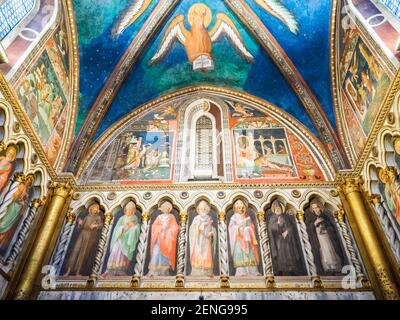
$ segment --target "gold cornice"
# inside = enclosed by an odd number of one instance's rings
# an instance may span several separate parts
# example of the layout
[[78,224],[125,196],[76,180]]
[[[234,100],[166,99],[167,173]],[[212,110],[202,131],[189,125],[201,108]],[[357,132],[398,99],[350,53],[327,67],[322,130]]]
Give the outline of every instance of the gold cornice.
[[318,150],[319,154],[323,159],[331,174],[335,174],[335,169],[332,164],[332,162],[327,154],[325,149],[318,138],[307,128],[287,112],[280,108],[264,100],[249,94],[242,91],[235,90],[222,87],[207,85],[195,85],[184,88],[152,100],[136,108],[127,115],[115,123],[91,145],[85,157],[78,163],[79,169],[76,176],[78,180],[79,180],[84,170],[98,149],[109,137],[113,135],[116,130],[121,128],[124,124],[139,117],[143,112],[149,112],[149,109],[177,98],[181,96],[195,94],[212,94],[210,95],[222,94],[226,96],[226,98],[239,99],[243,99],[247,101],[258,105],[266,109],[275,113],[273,117],[282,117],[287,122],[291,124],[299,130],[303,134],[305,138],[311,142],[314,147]]
[[305,188],[336,188],[336,182],[306,183],[290,183],[278,182],[274,182],[261,184],[251,184],[229,183],[220,183],[200,184],[194,183],[192,184],[188,183],[182,184],[178,183],[172,184],[99,184],[77,185],[75,191],[80,192],[101,191],[105,192],[118,191],[149,191],[176,190],[233,190],[273,188],[280,189]]

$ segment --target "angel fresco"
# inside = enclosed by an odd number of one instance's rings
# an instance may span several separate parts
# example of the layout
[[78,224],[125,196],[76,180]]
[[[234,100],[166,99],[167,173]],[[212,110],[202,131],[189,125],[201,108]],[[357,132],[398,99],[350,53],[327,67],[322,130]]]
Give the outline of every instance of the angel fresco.
[[269,13],[274,16],[287,26],[288,29],[293,33],[297,35],[299,32],[299,27],[296,18],[291,11],[288,10],[283,4],[281,0],[254,0],[260,7]]
[[187,17],[191,29],[187,30],[184,24],[185,16],[181,15],[175,17],[170,24],[165,34],[157,51],[151,59],[149,63],[153,64],[158,63],[168,53],[176,39],[185,47],[188,60],[193,66],[193,70],[206,71],[214,69],[214,64],[212,54],[212,48],[213,42],[217,41],[223,34],[227,37],[236,50],[240,53],[245,60],[251,63],[254,59],[250,52],[246,49],[245,44],[238,30],[230,18],[226,15],[222,13],[217,14],[217,20],[213,28],[208,31],[208,27],[212,21],[212,13],[209,7],[202,3],[195,3],[189,10]]
[[123,13],[120,16],[113,28],[112,33],[115,38],[120,35],[131,25],[143,14],[150,4],[151,4],[152,0],[133,0]]
[[[292,12],[291,12],[283,5],[281,0],[253,0],[258,5],[264,10],[270,14],[274,16],[287,26],[290,31],[295,34],[298,34],[299,30],[299,27],[296,19]],[[117,21],[112,31],[113,36],[117,36],[121,34],[141,16],[146,10],[152,2],[152,0],[133,0]]]

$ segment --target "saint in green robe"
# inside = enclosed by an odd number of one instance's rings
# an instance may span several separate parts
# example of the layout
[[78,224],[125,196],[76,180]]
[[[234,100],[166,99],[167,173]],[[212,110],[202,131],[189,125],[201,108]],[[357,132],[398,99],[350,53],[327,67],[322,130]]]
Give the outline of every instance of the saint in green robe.
[[114,229],[110,245],[110,254],[107,265],[107,273],[114,275],[125,275],[129,267],[140,236],[140,226],[138,223],[138,218],[134,215],[125,215],[120,217]]

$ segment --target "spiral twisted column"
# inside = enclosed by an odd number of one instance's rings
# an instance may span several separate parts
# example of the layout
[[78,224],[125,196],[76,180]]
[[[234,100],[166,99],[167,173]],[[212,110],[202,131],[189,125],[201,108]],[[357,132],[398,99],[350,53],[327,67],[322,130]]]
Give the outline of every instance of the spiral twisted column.
[[267,225],[265,219],[265,212],[260,210],[257,214],[259,227],[259,231],[261,243],[263,260],[264,264],[264,271],[266,279],[267,287],[275,287],[275,281],[273,272],[273,268],[271,252],[269,243],[269,239],[267,231]]
[[141,277],[143,272],[145,261],[146,250],[148,234],[150,217],[149,213],[143,212],[141,216],[141,220],[142,222],[141,227],[141,231],[139,241],[137,248],[136,263],[135,262],[134,275],[131,281],[131,285],[134,287],[139,287]]
[[11,184],[8,190],[5,194],[3,199],[0,205],[0,219],[1,219],[7,214],[7,210],[10,204],[14,201],[13,198],[14,193],[16,192],[20,184],[24,184],[26,181],[26,176],[21,173],[15,173],[11,181]]
[[59,274],[61,270],[62,262],[66,252],[68,246],[68,242],[71,236],[76,216],[72,211],[73,210],[69,209],[66,216],[66,222],[63,229],[61,236],[54,255],[52,264],[55,268],[56,269],[56,273]]
[[39,230],[32,249],[26,260],[27,262],[23,270],[19,281],[13,294],[14,299],[26,299],[30,298],[34,287],[34,284],[41,270],[44,260],[57,227],[58,221],[66,203],[72,194],[72,187],[69,183],[57,182],[50,182],[49,189],[51,196],[43,221]]
[[226,215],[225,211],[218,214],[218,221],[219,240],[220,262],[220,284],[222,288],[230,288],[229,279],[229,268],[228,245],[227,236]]
[[184,267],[185,263],[186,241],[186,231],[187,227],[188,213],[186,212],[181,212],[180,215],[180,227],[178,241],[178,250],[177,269],[177,273],[175,286],[178,287],[184,287]]
[[345,220],[345,213],[343,209],[341,209],[335,213],[335,220],[339,226],[339,230],[345,242],[345,245],[350,257],[351,263],[353,265],[356,275],[358,283],[359,282],[365,287],[369,287],[369,282],[364,274],[361,262],[356,251],[352,237],[351,237],[349,229]]
[[315,263],[314,257],[305,222],[305,215],[303,211],[297,211],[297,212],[296,216],[298,225],[301,232],[301,236],[303,244],[304,244],[304,248],[306,255],[306,259],[308,267],[310,271],[311,277],[314,287],[319,288],[323,287],[322,286],[322,282],[320,278],[317,273],[317,269]]
[[21,252],[24,244],[29,234],[30,230],[39,208],[44,204],[44,200],[34,199],[31,203],[26,217],[18,234],[17,240],[16,240],[8,257],[7,258],[6,262],[8,270],[12,269],[15,263],[18,256]]
[[383,247],[374,223],[371,219],[370,214],[366,205],[367,201],[364,200],[362,187],[360,177],[354,178],[346,178],[339,188],[339,190],[344,197],[350,209],[347,213],[351,218],[359,232],[358,233],[366,251],[366,258],[369,262],[370,267],[375,276],[372,280],[377,284],[372,286],[378,298],[390,300],[400,300],[400,289],[395,275],[396,269],[391,264],[388,254]]
[[104,252],[106,248],[107,239],[109,234],[110,226],[113,219],[113,214],[109,212],[105,214],[104,219],[104,224],[101,233],[94,262],[94,263],[91,274],[88,280],[88,285],[93,285],[96,280],[97,280],[99,275],[102,262],[102,259],[104,255]]
[[373,194],[369,199],[376,213],[381,224],[385,234],[397,260],[400,264],[400,239],[395,229],[395,222],[391,218],[391,213],[387,212],[387,211],[383,205],[383,202],[380,195]]

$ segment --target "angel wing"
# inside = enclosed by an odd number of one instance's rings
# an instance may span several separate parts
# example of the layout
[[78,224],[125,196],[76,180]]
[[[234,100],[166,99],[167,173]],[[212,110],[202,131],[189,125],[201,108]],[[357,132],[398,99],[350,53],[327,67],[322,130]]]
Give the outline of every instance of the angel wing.
[[134,0],[127,10],[124,11],[118,19],[112,31],[113,36],[117,36],[121,34],[141,16],[153,0]]
[[157,51],[151,59],[150,62],[152,64],[156,63],[159,61],[167,54],[175,40],[178,39],[181,44],[185,45],[186,39],[188,32],[184,25],[184,15],[179,15],[172,20],[165,33],[163,38]]
[[242,38],[239,32],[230,18],[226,15],[222,13],[217,13],[217,21],[213,28],[210,30],[209,34],[213,43],[224,33],[228,38],[237,51],[249,62],[253,62],[254,58],[250,52],[246,48]]
[[255,0],[256,3],[262,8],[280,20],[288,27],[291,32],[297,35],[299,31],[299,26],[297,21],[295,17],[292,12],[291,12],[283,5],[281,0]]

